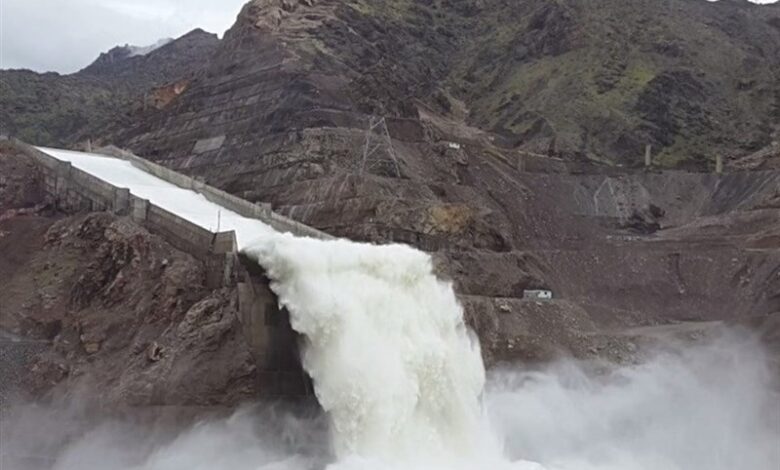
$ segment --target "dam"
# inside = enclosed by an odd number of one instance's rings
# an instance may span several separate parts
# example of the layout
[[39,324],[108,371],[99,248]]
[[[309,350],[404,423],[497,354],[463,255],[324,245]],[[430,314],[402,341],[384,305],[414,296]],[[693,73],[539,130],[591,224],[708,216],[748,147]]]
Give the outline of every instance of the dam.
[[272,212],[270,205],[252,204],[191,178],[114,147],[106,147],[95,154],[31,146],[14,139],[11,144],[18,150],[33,159],[42,171],[45,190],[51,204],[64,212],[93,211],[108,211],[130,218],[153,233],[160,235],[173,246],[203,262],[206,267],[208,288],[215,289],[225,287],[236,288],[241,322],[258,370],[259,388],[265,397],[291,397],[311,393],[311,386],[300,365],[297,334],[291,329],[288,310],[280,307],[263,269],[239,253],[254,238],[270,230],[319,239],[332,239],[329,235]]
[[[269,397],[312,393],[312,384],[328,420],[325,455],[314,453],[318,467],[307,466],[308,450],[293,449],[268,465],[253,452],[237,467],[229,458],[263,442],[245,442],[243,434],[226,435],[211,430],[206,441],[239,443],[221,453],[204,450],[202,437],[186,445],[163,446],[131,468],[160,469],[163,461],[208,452],[217,463],[208,468],[283,469],[328,468],[332,470],[407,468],[539,470],[570,470],[588,468],[617,468],[645,470],[664,457],[672,463],[667,468],[722,469],[740,467],[764,470],[776,462],[776,426],[764,423],[762,408],[777,398],[762,382],[762,353],[738,339],[695,348],[674,360],[666,356],[643,364],[621,367],[603,377],[589,378],[585,371],[562,363],[562,370],[495,370],[486,375],[477,339],[470,335],[451,285],[434,277],[429,255],[402,245],[377,246],[334,239],[271,213],[269,207],[231,199],[198,180],[191,180],[112,148],[101,151],[114,156],[29,147],[17,142],[42,170],[49,204],[68,212],[109,211],[135,221],[209,267],[206,281],[214,290],[224,288],[237,298],[241,327],[235,331],[249,343],[264,386],[259,388]],[[691,442],[722,443],[727,452],[715,455]],[[733,397],[755,404],[746,413],[733,413]],[[723,363],[756,364],[722,375]],[[590,448],[604,456],[603,465],[592,466]],[[270,429],[277,435],[289,432],[284,426]],[[297,348],[302,336],[308,346],[300,353]],[[668,441],[666,435],[695,437]],[[625,441],[627,425],[636,431]],[[120,449],[132,448],[123,436]],[[317,427],[314,421],[305,421],[303,428]],[[95,449],[90,435],[82,441]],[[76,469],[59,463],[53,468]],[[679,400],[670,404],[670,393]]]
[[[406,245],[375,245],[332,238],[273,214],[268,207],[249,207],[199,183],[114,150],[118,157],[16,144],[44,168],[44,182],[50,202],[64,210],[110,211],[127,216],[202,260],[208,268],[208,284],[215,289],[236,285],[243,333],[252,351],[264,395],[287,396],[310,393],[306,376],[310,377],[319,403],[329,420],[333,456],[347,465],[357,456],[376,462],[432,461],[448,465],[461,460],[476,463],[485,459],[500,462],[495,441],[482,430],[480,400],[486,377],[478,340],[465,325],[463,311],[451,283],[436,277],[431,256]],[[517,470],[539,468],[518,463]],[[298,333],[306,342],[299,353]]]

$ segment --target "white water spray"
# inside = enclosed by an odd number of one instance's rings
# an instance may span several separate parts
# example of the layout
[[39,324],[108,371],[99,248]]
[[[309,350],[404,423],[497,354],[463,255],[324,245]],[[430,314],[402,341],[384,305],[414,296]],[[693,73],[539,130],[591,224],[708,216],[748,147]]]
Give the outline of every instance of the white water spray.
[[[354,455],[341,458],[329,470],[434,470],[533,469],[541,467],[506,462],[523,458],[536,459],[552,470],[776,470],[780,457],[780,411],[771,365],[754,339],[737,336],[726,336],[709,343],[659,355],[640,365],[613,368],[594,374],[593,364],[561,362],[543,370],[524,370],[517,367],[494,371],[489,376],[483,401],[487,411],[490,434],[500,437],[504,459],[491,452],[455,463],[424,461],[413,456],[406,462]],[[38,405],[16,408],[4,422],[0,456],[40,455],[42,450],[52,457],[51,465],[41,460],[3,460],[2,470],[269,470],[321,470],[332,460],[321,415],[264,405],[240,410],[227,419],[213,420],[173,432],[152,424],[132,424],[133,420],[84,422],[82,411],[67,404],[49,408]],[[85,406],[90,409],[94,403],[91,399]]]
[[280,302],[290,310],[292,327],[307,339],[303,357],[304,367],[313,379],[318,400],[331,419],[334,451],[337,458],[359,457],[391,463],[451,464],[472,459],[490,445],[481,430],[479,398],[484,386],[485,373],[477,341],[464,324],[463,313],[450,284],[434,277],[430,256],[402,245],[375,246],[342,240],[324,241],[281,235],[263,239],[243,251],[266,268]]
[[[377,246],[341,240],[323,241],[276,234],[250,245],[244,252],[265,267],[281,303],[290,310],[292,327],[307,339],[302,363],[314,381],[317,398],[331,419],[331,439],[339,470],[389,469],[543,469],[539,465],[517,459],[537,458],[556,470],[676,470],[732,468],[737,462],[747,463],[750,470],[769,469],[776,454],[770,441],[778,435],[772,426],[762,428],[761,411],[770,398],[764,358],[751,342],[725,341],[716,347],[669,358],[662,357],[651,365],[625,371],[602,385],[583,374],[564,371],[539,376],[551,381],[536,389],[532,374],[505,389],[493,386],[487,400],[490,418],[482,416],[480,400],[486,380],[477,338],[468,331],[452,285],[434,277],[430,256],[402,245]],[[717,364],[732,361],[738,368],[745,359],[756,361],[731,381],[718,385]],[[728,396],[741,396],[752,403],[743,410],[728,403]],[[554,376],[574,381],[573,391],[561,390]],[[715,442],[725,455],[713,457],[702,449]],[[603,416],[581,417],[582,406],[590,406]],[[522,414],[536,402],[544,414]],[[569,414],[557,415],[555,424],[545,421],[569,405]],[[749,440],[733,439],[733,432],[752,436]],[[696,435],[710,438],[708,444],[696,443]],[[560,423],[576,426],[571,431]],[[500,435],[504,449],[496,444]],[[679,420],[681,411],[690,416]],[[579,394],[577,402],[566,402]]]

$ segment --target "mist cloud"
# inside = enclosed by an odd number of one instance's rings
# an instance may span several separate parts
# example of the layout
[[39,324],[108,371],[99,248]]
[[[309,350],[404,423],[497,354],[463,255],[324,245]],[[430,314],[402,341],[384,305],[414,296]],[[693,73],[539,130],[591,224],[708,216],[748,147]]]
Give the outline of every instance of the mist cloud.
[[[563,361],[540,370],[527,370],[515,367],[492,372],[484,398],[488,428],[502,443],[508,462],[529,459],[541,462],[547,470],[775,470],[780,457],[780,416],[776,373],[758,343],[746,336],[726,335],[708,344],[659,353],[644,363],[619,367],[602,364]],[[3,470],[200,470],[310,470],[326,468],[332,461],[325,416],[311,408],[293,409],[263,404],[241,410],[227,418],[209,420],[175,430],[163,425],[126,421],[102,421],[95,418],[91,401],[86,405],[17,407],[5,421],[3,451],[7,458]],[[392,466],[362,466],[365,470],[395,470]],[[511,464],[500,469],[530,468]],[[23,459],[44,456],[47,460]]]

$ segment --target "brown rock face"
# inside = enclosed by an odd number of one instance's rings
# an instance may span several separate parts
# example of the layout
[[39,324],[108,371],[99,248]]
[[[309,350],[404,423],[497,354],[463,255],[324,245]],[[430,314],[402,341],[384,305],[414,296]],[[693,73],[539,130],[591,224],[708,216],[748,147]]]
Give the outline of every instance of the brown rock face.
[[[742,2],[646,1],[414,1],[259,0],[248,3],[217,49],[181,93],[161,91],[162,106],[141,107],[106,129],[104,138],[252,201],[271,202],[277,211],[332,234],[365,241],[410,243],[433,253],[442,274],[451,278],[483,343],[486,361],[544,360],[560,353],[630,360],[638,327],[772,318],[780,311],[780,262],[777,249],[780,175],[772,170],[718,176],[705,173],[634,171],[591,163],[595,159],[632,167],[640,163],[645,143],[653,144],[659,162],[705,169],[716,151],[731,157],[771,145],[778,56],[777,6],[759,7]],[[128,373],[113,392],[138,403],[165,399],[168,388],[199,403],[217,399],[230,376],[244,385],[244,352],[232,341],[234,316],[227,296],[184,287],[197,281],[199,270],[186,261],[144,246],[121,221],[95,216],[37,229],[55,239],[28,252],[52,250],[84,260],[68,290],[55,294],[76,311],[68,341],[77,361],[98,360],[129,346],[134,353]],[[401,176],[362,170],[364,153],[379,159],[398,158]],[[115,320],[128,322],[108,331],[96,309],[120,311]],[[552,289],[552,302],[523,299],[525,289]],[[387,131],[365,132],[371,115],[385,116]],[[195,385],[180,364],[202,372],[208,379]],[[129,321],[138,307],[151,324]],[[44,334],[49,326],[30,321],[29,331]],[[37,273],[39,268],[26,263],[19,273]],[[65,319],[65,314],[48,312],[46,318]]]
[[[550,2],[536,1],[427,2],[355,0],[347,2],[328,0],[313,1],[255,0],[246,5],[201,78],[199,91],[182,98],[182,109],[156,118],[178,130],[144,136],[154,128],[143,124],[120,135],[123,141],[171,160],[188,157],[197,139],[227,135],[224,151],[209,155],[194,154],[203,160],[226,154],[245,160],[292,148],[310,130],[325,128],[340,136],[366,126],[366,113],[416,120],[390,127],[394,138],[413,143],[425,137],[416,118],[426,112],[451,120],[493,132],[506,144],[570,159],[590,158],[631,165],[639,165],[645,144],[653,144],[658,160],[668,165],[709,166],[715,152],[736,158],[768,145],[777,126],[777,70],[780,59],[780,33],[773,25],[780,16],[780,7],[734,2],[708,3],[673,0],[665,4],[642,0],[629,4],[615,0]],[[330,164],[347,169],[359,142],[350,141],[340,144],[307,135],[333,154],[320,155]]]
[[171,104],[174,100],[186,90],[190,84],[190,80],[183,80],[170,84],[156,88],[151,91],[150,95],[145,98],[144,107],[149,105],[159,110],[164,108]]
[[[708,167],[718,152],[728,158],[743,156],[770,145],[778,126],[780,5],[756,5],[744,0],[713,2],[635,0],[570,0],[552,3],[543,0],[413,1],[405,0],[254,0],[246,5],[220,47],[215,36],[197,30],[145,56],[130,57],[127,47],[114,49],[77,74],[65,77],[18,72],[3,73],[6,130],[40,143],[69,142],[114,131],[127,131],[124,141],[167,158],[189,157],[197,139],[227,135],[226,151],[255,160],[249,148],[289,146],[304,130],[325,127],[347,130],[365,127],[365,114],[417,119],[421,103],[445,118],[496,134],[505,145],[573,160],[588,159],[637,166],[647,143],[654,147],[659,161],[668,166]],[[153,88],[193,76],[203,78],[178,109],[157,117],[144,113],[128,119],[126,102]],[[393,137],[417,142],[423,134],[418,123],[397,125]],[[173,126],[170,132],[153,132],[149,119]],[[354,142],[331,149],[336,154],[352,151]],[[41,98],[53,94],[69,98],[56,101]],[[353,160],[345,158],[333,162],[338,166]]]
[[[157,238],[124,220],[117,220],[105,213],[65,218],[53,223],[42,220],[38,223],[47,226],[40,249],[19,260],[9,278],[3,280],[5,287],[1,328],[29,338],[51,340],[51,348],[37,359],[28,380],[28,389],[36,394],[54,390],[99,389],[106,403],[133,405],[209,405],[237,403],[257,395],[254,363],[240,328],[233,294],[228,291],[211,291],[205,288],[203,267],[197,261],[173,249]],[[20,242],[19,237],[11,235],[6,242]]]
[[[0,171],[6,183],[0,186],[6,217],[0,217],[0,283],[3,287],[0,309],[0,330],[49,343],[26,367],[23,390],[31,397],[99,391],[94,405],[175,405],[180,406],[231,405],[255,398],[259,394],[255,365],[239,323],[234,291],[227,289],[213,291],[205,287],[205,266],[128,220],[104,213],[69,216],[53,212],[40,205],[42,194],[32,191],[38,180],[26,157],[0,151]],[[16,181],[30,182],[27,190],[19,192]]]
[[[755,243],[771,245],[775,225],[763,210],[777,197],[778,173],[743,174],[726,177],[680,172],[642,173],[571,161],[600,154],[640,162],[645,142],[669,151],[688,136],[720,132],[719,149],[732,149],[741,130],[716,131],[723,109],[711,107],[714,96],[729,96],[730,79],[712,57],[696,59],[695,45],[685,39],[703,22],[715,25],[710,39],[717,42],[776,7],[760,10],[745,4],[671,2],[686,14],[665,20],[656,3],[635,2],[644,19],[620,3],[603,0],[597,9],[579,2],[428,2],[254,1],[246,5],[203,73],[166,109],[145,115],[142,123],[118,131],[110,137],[171,167],[200,177],[248,200],[272,203],[276,210],[332,234],[365,241],[409,243],[435,253],[443,274],[452,278],[459,293],[469,298],[470,317],[485,341],[488,359],[540,357],[558,349],[585,355],[604,331],[692,320],[724,320],[778,312],[776,254],[770,250],[754,251]],[[371,114],[385,116],[392,149],[399,162],[401,177],[361,171],[363,155],[377,143],[379,158],[389,158],[391,152],[382,130],[366,135]],[[728,50],[759,79],[745,98],[761,101],[773,87],[768,64],[776,63],[776,47],[761,43],[765,63],[744,62],[743,51]],[[523,314],[550,315],[551,326],[536,338],[539,349],[505,348],[499,345],[526,330]],[[522,300],[524,289],[551,288],[557,300],[539,305]],[[746,45],[777,34],[761,20],[758,29],[735,40]],[[498,301],[512,312],[486,331],[480,318],[492,318]],[[704,220],[714,220],[722,231],[705,240],[697,235]],[[770,112],[764,101],[753,106],[755,130]],[[712,71],[719,79],[703,78],[692,69],[691,60]],[[643,34],[647,21],[658,23],[666,33]],[[741,232],[735,220],[752,219],[751,232]],[[592,75],[588,64],[607,62]],[[756,141],[766,141],[768,127]],[[639,41],[635,51],[625,45]],[[528,150],[559,156],[541,156]]]

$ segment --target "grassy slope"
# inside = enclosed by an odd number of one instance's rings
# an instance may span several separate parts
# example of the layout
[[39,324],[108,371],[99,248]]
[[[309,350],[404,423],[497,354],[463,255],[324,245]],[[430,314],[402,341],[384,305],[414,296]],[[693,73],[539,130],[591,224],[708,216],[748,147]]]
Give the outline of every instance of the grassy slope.
[[555,135],[555,150],[627,163],[640,158],[646,142],[660,150],[659,160],[669,165],[713,159],[716,150],[739,155],[767,144],[771,132],[772,88],[780,59],[778,30],[766,20],[780,10],[731,3],[713,4],[696,0],[636,1],[598,0],[590,2],[563,0],[552,2],[520,2],[488,14],[475,41],[471,42],[450,84],[464,93],[472,107],[472,120],[482,126],[519,135],[521,143],[545,151]]

